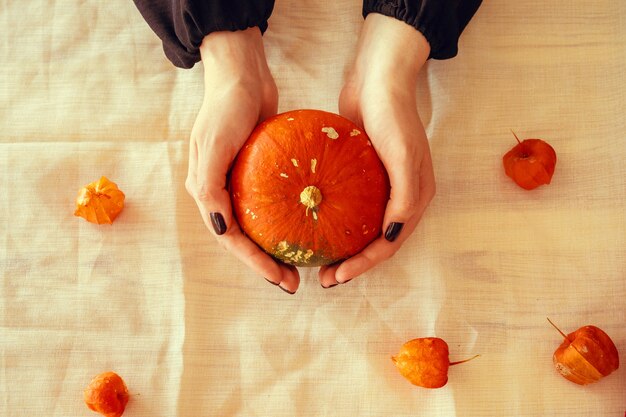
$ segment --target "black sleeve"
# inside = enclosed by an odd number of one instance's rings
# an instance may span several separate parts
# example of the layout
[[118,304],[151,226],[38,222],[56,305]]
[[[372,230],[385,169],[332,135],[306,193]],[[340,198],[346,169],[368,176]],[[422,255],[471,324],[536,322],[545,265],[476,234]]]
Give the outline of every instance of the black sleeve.
[[175,66],[183,68],[190,68],[200,60],[199,47],[204,37],[212,32],[242,30],[252,27],[259,27],[262,33],[267,29],[267,22],[273,10],[274,0],[133,0],[145,20],[162,41],[165,55]]
[[363,18],[370,13],[377,13],[396,18],[412,26],[424,35],[431,47],[430,58],[439,59],[447,59],[456,56],[458,49],[458,40],[462,32],[480,6],[482,0],[363,0]]

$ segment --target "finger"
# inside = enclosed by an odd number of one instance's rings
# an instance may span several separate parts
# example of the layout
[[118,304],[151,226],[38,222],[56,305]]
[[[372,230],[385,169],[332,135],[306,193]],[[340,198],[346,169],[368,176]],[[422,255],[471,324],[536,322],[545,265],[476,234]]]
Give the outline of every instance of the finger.
[[[403,240],[407,238],[420,221],[428,206],[431,202],[435,195],[436,187],[432,159],[429,151],[427,150],[420,166],[419,179],[417,186],[419,189],[419,193],[418,200],[411,218],[415,225],[402,233],[405,235]],[[395,240],[393,227],[398,225],[394,225],[392,221],[387,228],[385,234],[385,238],[392,243]]]
[[[217,208],[221,205],[212,201],[215,195],[210,195],[201,187],[197,185],[197,170],[193,168],[195,164],[191,158],[189,166],[189,170],[185,185],[188,192],[194,199],[200,213],[202,219],[206,227],[218,236],[224,234],[228,229],[227,217],[222,213],[226,213],[226,216],[232,216],[230,208],[226,210]],[[230,202],[230,197],[224,188],[218,192],[227,194],[222,197]]]
[[232,209],[230,197],[227,187],[227,173],[231,162],[235,155],[223,149],[217,149],[214,147],[208,147],[205,149],[199,148],[197,162],[195,198],[205,223],[212,228],[217,235],[221,235],[225,233],[232,224]]
[[[218,235],[224,233],[226,228],[226,221],[220,209],[212,209],[210,202],[211,199],[209,195],[208,187],[205,182],[205,186],[199,186],[199,171],[198,166],[200,157],[197,142],[193,134],[189,146],[189,158],[187,178],[185,184],[187,191],[194,199],[199,210],[202,218],[207,228],[214,231]],[[217,186],[218,190],[224,188],[226,184]],[[207,168],[201,168],[206,172]]]
[[363,124],[358,109],[358,104],[356,99],[353,95],[353,91],[349,89],[344,88],[340,94],[339,102],[338,106],[339,114],[344,117],[356,124],[363,129]]
[[276,115],[278,110],[278,90],[276,85],[272,79],[272,83],[265,85],[263,93],[266,98],[263,102],[260,111],[258,123],[259,123],[272,116]]
[[240,260],[265,278],[269,282],[292,294],[298,289],[300,278],[296,268],[280,264],[256,246],[251,240],[244,236],[236,222],[232,222],[231,228],[225,228],[225,221],[218,212],[212,212],[207,209],[207,201],[201,201],[197,192],[199,188],[195,184],[196,173],[193,168],[195,159],[192,151],[190,151],[190,165],[187,183],[197,205],[206,227],[215,232],[219,241],[227,250],[231,250]]
[[[194,198],[206,227],[215,232],[220,242],[227,250],[231,250],[241,261],[262,276],[271,283],[278,286],[285,291],[292,294],[298,289],[300,280],[299,274],[296,268],[277,263],[274,259],[258,248],[253,242],[243,235],[239,227],[236,222],[232,222],[231,227],[224,230],[225,224],[225,220],[220,218],[220,213],[207,210],[206,203],[197,198],[197,193],[194,191]],[[191,170],[189,178],[195,178],[195,173]],[[197,189],[196,185],[191,188]],[[221,226],[220,222],[224,222]]]
[[384,222],[385,238],[391,242],[395,241],[403,231],[405,223],[410,219],[420,219],[435,195],[435,182],[431,155],[427,144],[422,149],[423,155],[417,157],[418,166],[408,161],[399,164],[392,169],[388,170],[391,186],[390,199],[385,210]]
[[197,171],[198,149],[197,144],[194,139],[190,139],[189,147],[188,168],[188,177],[195,176]]
[[[409,180],[400,189],[396,188],[397,193],[401,196],[396,195],[395,208],[391,200],[389,203],[384,218],[397,219],[388,223],[385,234],[366,247],[362,252],[343,262],[335,272],[335,279],[340,283],[345,283],[364,273],[393,256],[413,232],[417,226],[435,193],[435,185],[431,154],[427,151],[420,166],[419,180],[416,185],[408,186]],[[413,191],[413,187],[419,188],[419,195],[414,203]],[[404,197],[401,192],[407,192],[411,197]]]
[[281,282],[279,285],[279,287],[289,294],[294,294],[297,290],[299,288],[300,278],[299,272],[295,266],[289,265],[281,264],[282,278]]
[[295,293],[299,286],[300,279],[298,271],[295,267],[279,263],[264,252],[242,233],[236,224],[225,234],[218,237],[218,241],[230,252],[251,269],[271,283],[278,286],[282,289],[291,294]]
[[335,286],[339,284],[335,277],[337,269],[338,269],[341,263],[334,263],[336,264],[326,265],[321,267],[318,273],[318,277],[320,284],[323,288],[330,288]]
[[388,259],[399,249],[400,245],[396,244],[391,244],[381,237],[366,247],[362,252],[346,260],[339,266],[335,272],[335,278],[338,283],[342,284],[348,282],[364,273],[378,264]]
[[188,172],[185,184],[186,189],[189,195],[195,198],[196,191],[197,163],[198,154],[196,142],[191,138],[189,146]]
[[417,212],[418,222],[420,220],[429,204],[431,203],[436,194],[436,184],[433,164],[431,154],[428,148],[420,165],[419,184],[419,199]]
[[335,280],[341,284],[350,281],[390,258],[397,252],[416,227],[418,219],[414,218],[408,221],[404,226],[405,233],[399,236],[394,242],[390,242],[382,236],[375,240],[359,253],[341,263],[335,271]]
[[[404,242],[414,231],[435,194],[435,189],[434,172],[429,152],[423,160],[420,170],[420,177],[419,186],[420,192],[418,202],[413,215],[406,223],[402,223],[398,231],[398,222],[391,222],[387,228],[385,235],[379,238],[369,245],[361,252],[353,257],[345,261],[336,269],[334,278],[340,283],[344,283],[360,275],[394,255],[399,249]],[[330,281],[330,277],[324,277],[325,282]]]
[[204,204],[199,199],[199,188],[197,184],[197,179],[198,152],[196,142],[192,139],[190,143],[188,172],[185,184],[186,189],[190,196],[192,196],[198,208],[205,226],[217,234],[221,234],[225,228],[225,221],[218,212],[213,214],[213,222],[211,218],[211,211],[207,210]]

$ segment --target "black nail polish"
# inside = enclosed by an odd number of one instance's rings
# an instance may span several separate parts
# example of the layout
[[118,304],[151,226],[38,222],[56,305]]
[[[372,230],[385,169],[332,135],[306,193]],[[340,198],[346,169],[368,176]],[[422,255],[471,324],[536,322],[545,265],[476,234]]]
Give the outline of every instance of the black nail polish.
[[272,281],[267,278],[264,278],[266,281],[275,286],[280,285]]
[[217,235],[223,235],[226,231],[226,225],[225,221],[223,217],[220,213],[215,212],[211,212],[213,213],[210,213],[210,219],[213,227]]
[[400,233],[405,223],[401,223],[393,222],[391,223],[390,223],[385,233],[385,239],[390,242],[394,242]]
[[279,288],[285,292],[291,295],[295,294],[295,290],[294,292],[291,292],[288,290],[279,285]]

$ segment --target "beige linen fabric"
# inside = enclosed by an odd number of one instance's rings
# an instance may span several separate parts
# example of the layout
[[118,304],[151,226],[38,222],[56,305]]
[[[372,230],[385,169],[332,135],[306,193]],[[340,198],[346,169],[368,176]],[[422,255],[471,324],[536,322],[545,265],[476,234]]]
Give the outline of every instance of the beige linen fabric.
[[[438,192],[420,225],[396,256],[351,283],[326,290],[320,287],[314,270],[302,270],[301,288],[291,297],[265,282],[222,250],[204,226],[184,188],[189,133],[202,98],[202,67],[179,71],[164,59],[160,43],[129,1],[0,2],[0,185],[0,416],[93,416],[82,402],[82,390],[99,371],[115,370],[127,380],[132,396],[125,416],[581,416],[621,416],[626,412],[626,371],[622,368],[598,384],[581,388],[560,377],[552,366],[552,353],[562,340],[546,321],[547,315],[567,332],[589,323],[605,329],[622,353],[626,352],[626,118],[626,4],[622,1],[485,1],[461,39],[459,56],[449,61],[430,61],[419,76],[419,109],[431,142]],[[337,99],[361,26],[360,1],[278,0],[265,37],[268,59],[281,93],[280,111],[312,107],[336,112]],[[478,359],[451,369],[449,384],[436,391],[411,386],[395,370],[390,358],[406,340],[426,336],[440,336],[449,343],[452,361],[480,354]],[[553,145],[559,157],[552,184],[527,193],[504,176],[500,157],[516,143],[510,128],[521,137],[540,137]],[[127,196],[127,207],[112,226],[94,226],[72,215],[77,189],[103,175],[118,183]]]

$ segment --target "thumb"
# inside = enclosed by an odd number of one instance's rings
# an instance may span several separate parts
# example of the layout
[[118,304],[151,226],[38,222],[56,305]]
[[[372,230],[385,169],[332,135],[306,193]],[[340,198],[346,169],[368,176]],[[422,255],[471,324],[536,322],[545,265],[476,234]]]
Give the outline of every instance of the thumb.
[[227,172],[232,158],[222,157],[218,157],[219,153],[215,151],[197,149],[197,164],[196,173],[192,172],[191,163],[189,177],[193,189],[189,190],[197,204],[203,220],[206,226],[218,235],[225,234],[229,229],[232,223],[232,212],[230,196],[227,187]]
[[391,188],[390,199],[385,212],[385,239],[391,242],[396,240],[407,222],[416,225],[420,220],[435,194],[435,181],[432,160],[428,147],[420,163],[420,160],[417,175],[411,166],[401,165],[389,170]]
[[397,165],[388,170],[391,188],[390,198],[385,211],[384,221],[385,239],[391,242],[395,241],[400,234],[404,226],[415,214],[418,210],[419,206],[419,180],[408,167],[401,165]]
[[346,118],[359,126],[363,129],[363,124],[362,119],[360,115],[358,101],[355,90],[346,86],[342,90],[339,97],[338,108],[340,115]]

